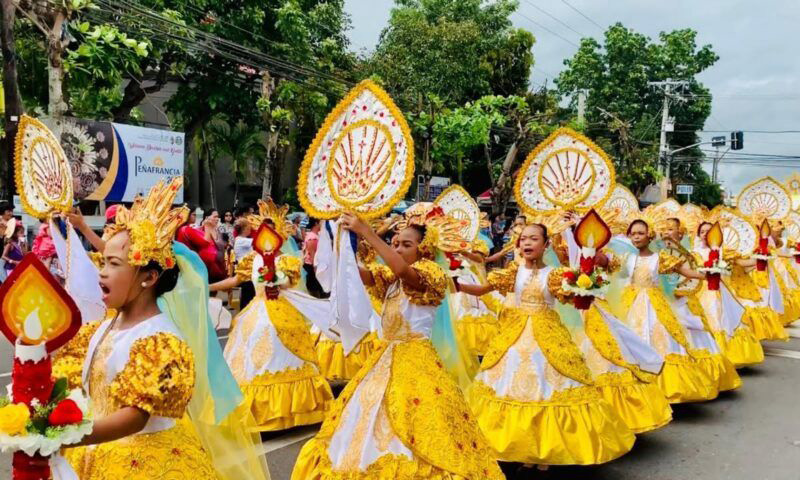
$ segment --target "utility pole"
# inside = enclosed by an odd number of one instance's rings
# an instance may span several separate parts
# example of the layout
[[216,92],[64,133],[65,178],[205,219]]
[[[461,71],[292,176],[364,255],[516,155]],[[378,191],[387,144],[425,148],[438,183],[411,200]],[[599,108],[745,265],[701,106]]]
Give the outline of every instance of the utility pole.
[[580,89],[578,92],[578,121],[582,124],[585,120],[586,103],[587,91],[584,89]]
[[670,101],[679,102],[685,101],[685,99],[678,91],[683,88],[688,86],[690,82],[684,81],[676,81],[668,78],[666,81],[652,82],[648,82],[648,86],[659,88],[664,94],[662,110],[662,118],[659,149],[659,169],[664,175],[664,180],[661,187],[661,194],[662,200],[666,198],[671,172],[669,149],[667,138],[667,133],[674,130],[674,120],[669,115]]

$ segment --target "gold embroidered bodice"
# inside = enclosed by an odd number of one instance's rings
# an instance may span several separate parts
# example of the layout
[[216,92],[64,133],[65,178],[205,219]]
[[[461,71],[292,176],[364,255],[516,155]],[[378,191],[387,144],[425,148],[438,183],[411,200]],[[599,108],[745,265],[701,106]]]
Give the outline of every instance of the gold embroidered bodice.
[[520,294],[520,307],[527,309],[536,310],[549,307],[549,306],[540,277],[539,270],[535,270],[531,272],[530,276]]
[[650,288],[658,286],[658,277],[650,262],[653,261],[648,257],[644,257],[638,256],[636,259],[634,268],[631,279],[631,284],[636,287],[643,288]]
[[88,392],[92,410],[96,418],[102,418],[113,412],[113,407],[109,392],[109,385],[106,374],[106,365],[113,349],[113,330],[106,333],[100,343],[96,348],[95,356],[92,360],[88,377]]
[[404,301],[406,297],[402,288],[400,288],[399,282],[396,282],[388,288],[384,303],[384,309],[381,321],[383,337],[386,341],[406,341],[414,339],[425,338],[421,333],[412,331],[411,326],[405,318],[403,314]]

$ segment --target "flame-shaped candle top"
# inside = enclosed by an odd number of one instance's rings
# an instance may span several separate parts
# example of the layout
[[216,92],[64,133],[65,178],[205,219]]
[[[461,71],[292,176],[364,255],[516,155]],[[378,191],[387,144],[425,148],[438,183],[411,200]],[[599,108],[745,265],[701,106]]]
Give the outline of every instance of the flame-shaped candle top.
[[723,245],[724,237],[722,229],[719,222],[716,222],[709,230],[706,235],[706,242],[709,248],[714,249],[719,249]]
[[275,230],[265,223],[263,223],[255,235],[253,243],[253,247],[255,251],[262,255],[267,254],[271,254],[279,250],[283,244],[283,240],[279,234]]
[[575,239],[580,247],[584,247],[593,248],[599,250],[603,248],[610,240],[612,236],[612,232],[608,226],[603,220],[601,216],[592,208],[578,224],[575,230]]
[[0,329],[12,344],[18,339],[25,345],[35,345],[45,342],[47,351],[51,352],[63,345],[76,334],[81,324],[81,316],[76,304],[60,284],[56,281],[42,262],[33,254],[28,253],[0,287]]
[[760,234],[761,238],[765,238],[770,236],[771,232],[771,229],[769,223],[767,219],[766,220],[765,218],[760,227]]

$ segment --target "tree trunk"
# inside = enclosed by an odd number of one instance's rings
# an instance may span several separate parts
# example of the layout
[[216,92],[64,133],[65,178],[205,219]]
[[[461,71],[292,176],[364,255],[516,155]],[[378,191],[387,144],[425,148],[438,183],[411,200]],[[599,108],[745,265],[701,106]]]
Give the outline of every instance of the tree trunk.
[[[66,113],[68,108],[64,99],[63,82],[64,73],[63,64],[63,55],[65,46],[61,39],[63,25],[65,20],[65,15],[62,11],[55,15],[53,25],[48,34],[47,43],[49,90],[48,112],[50,116],[58,120],[62,118]],[[60,132],[55,132],[57,138],[60,138]],[[56,122],[57,126],[61,122]]]
[[2,147],[3,161],[0,167],[2,183],[0,187],[0,199],[12,200],[15,188],[14,173],[14,142],[18,125],[19,117],[24,112],[18,84],[15,44],[13,28],[15,20],[16,11],[13,0],[1,0],[2,23],[0,25],[0,39],[2,43],[4,99],[5,103],[5,134]]
[[[264,169],[262,177],[262,189],[261,198],[265,201],[271,197],[274,171],[274,158],[276,151],[278,134],[273,123],[272,118],[270,113],[264,113],[264,119],[267,135],[267,149],[264,161]],[[267,70],[262,75],[261,97],[268,101],[270,101],[276,87],[275,81]]]
[[505,211],[512,192],[512,170],[519,152],[519,141],[516,139],[509,149],[503,162],[501,173],[492,191],[492,213],[497,214]]
[[205,153],[205,166],[209,181],[209,192],[212,208],[217,209],[217,204],[215,190],[215,181],[216,175],[215,166],[211,159],[211,154],[210,147],[207,140],[205,130],[202,130],[201,133],[204,152],[200,152],[201,154]]

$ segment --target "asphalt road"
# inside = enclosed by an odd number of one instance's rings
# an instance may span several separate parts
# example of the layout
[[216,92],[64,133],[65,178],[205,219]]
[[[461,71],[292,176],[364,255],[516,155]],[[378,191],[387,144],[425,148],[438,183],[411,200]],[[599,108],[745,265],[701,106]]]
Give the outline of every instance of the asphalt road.
[[[516,465],[504,465],[508,480],[685,480],[800,480],[800,375],[800,327],[789,330],[793,337],[789,342],[766,343],[769,355],[762,365],[740,371],[745,384],[737,391],[724,394],[714,401],[707,403],[675,406],[673,423],[664,428],[638,437],[636,444],[629,454],[611,463],[596,467],[553,467],[546,471],[520,468]],[[316,427],[305,427],[264,436],[263,443],[273,480],[288,480],[299,449],[315,431]],[[10,371],[11,350],[6,342],[0,342],[0,373]],[[8,455],[0,457],[0,479],[10,478]],[[5,386],[9,379],[0,376],[0,386]]]

